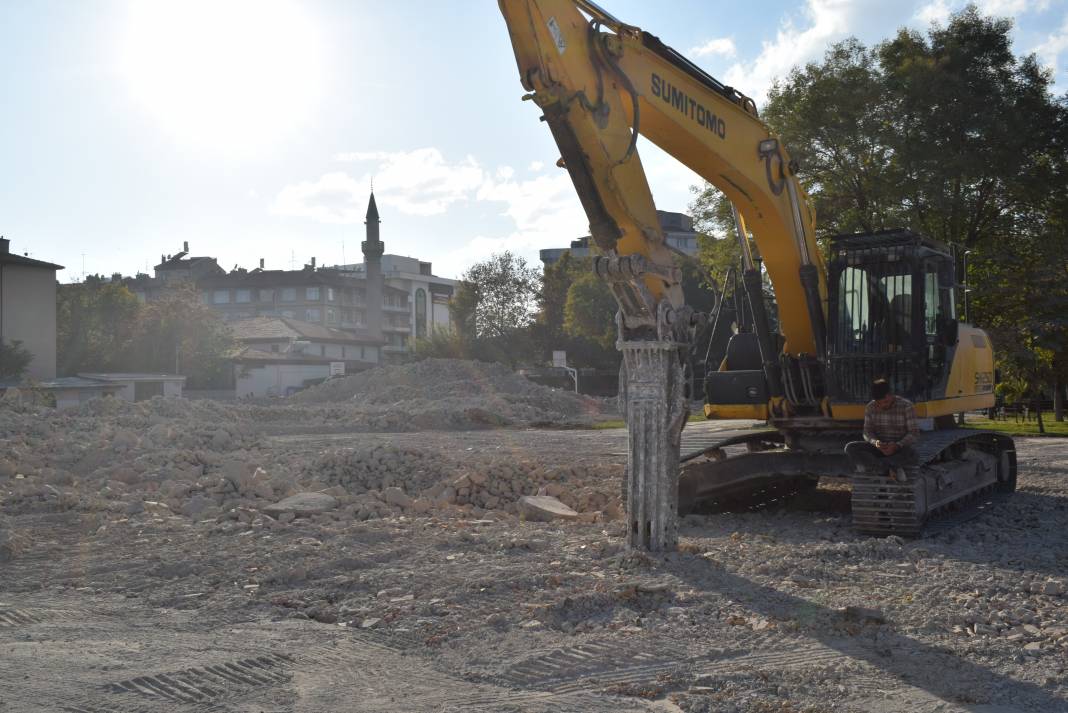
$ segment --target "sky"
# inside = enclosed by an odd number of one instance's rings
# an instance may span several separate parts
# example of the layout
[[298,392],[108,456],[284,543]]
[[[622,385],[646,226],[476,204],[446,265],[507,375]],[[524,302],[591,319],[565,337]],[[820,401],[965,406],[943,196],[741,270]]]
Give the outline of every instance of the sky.
[[[536,106],[520,100],[523,93],[503,18],[494,0],[379,2],[347,0],[216,0],[142,1],[5,0],[0,8],[0,233],[11,240],[11,251],[64,265],[60,282],[80,281],[85,274],[142,273],[189,242],[191,254],[215,256],[225,269],[256,266],[261,257],[271,269],[299,268],[315,256],[319,265],[358,262],[369,189],[374,186],[386,251],[432,261],[436,274],[452,278],[496,251],[511,250],[537,266],[538,249],[563,246],[588,232],[588,223]],[[851,35],[874,44],[902,27],[925,28],[963,6],[958,0],[799,0],[743,3],[714,0],[602,0],[600,4],[619,19],[655,34],[718,78],[762,102],[771,83],[797,65],[820,58],[830,44]],[[1068,92],[1068,0],[978,0],[982,11],[1013,18],[1016,54],[1034,53],[1053,71],[1058,93]],[[698,177],[644,140],[638,146],[659,209],[686,212]]]

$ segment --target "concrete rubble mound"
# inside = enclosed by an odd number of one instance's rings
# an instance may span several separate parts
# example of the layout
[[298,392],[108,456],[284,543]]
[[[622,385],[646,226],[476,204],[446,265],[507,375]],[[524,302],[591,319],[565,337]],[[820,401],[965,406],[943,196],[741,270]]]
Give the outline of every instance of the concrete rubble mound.
[[598,416],[605,408],[601,400],[550,388],[533,383],[500,364],[452,359],[428,359],[410,364],[374,369],[348,377],[330,380],[294,395],[290,400],[295,403],[310,404],[353,402],[361,407],[389,407],[413,414],[448,411],[463,414],[471,421],[484,421],[486,425],[506,425],[514,423],[542,423],[565,422]]
[[[96,513],[107,519],[183,518],[276,528],[298,518],[316,517],[337,520],[363,520],[403,516],[518,518],[518,498],[537,495],[554,496],[587,520],[619,517],[618,467],[593,463],[563,468],[544,464],[536,453],[450,451],[439,448],[366,443],[353,448],[320,449],[311,456],[271,443],[272,428],[303,430],[325,408],[335,421],[348,422],[350,404],[265,405],[157,398],[137,403],[102,398],[62,412],[37,405],[10,404],[0,407],[0,437],[7,446],[0,456],[0,511],[14,514],[60,512]],[[381,381],[373,386],[368,376],[351,377],[371,395],[371,407],[403,393],[429,396],[429,388],[403,385],[420,374],[435,374],[445,399],[464,390],[449,379],[481,383],[467,391],[492,395],[515,416],[515,403],[543,416],[546,412],[534,402],[556,400],[572,415],[587,407],[583,399],[535,386],[497,366],[438,360],[434,363],[377,370]],[[14,557],[23,544],[0,522],[0,547],[4,557]],[[438,431],[464,428],[463,422],[445,420]],[[336,388],[351,392],[356,387],[344,380]],[[455,377],[440,376],[456,368]]]

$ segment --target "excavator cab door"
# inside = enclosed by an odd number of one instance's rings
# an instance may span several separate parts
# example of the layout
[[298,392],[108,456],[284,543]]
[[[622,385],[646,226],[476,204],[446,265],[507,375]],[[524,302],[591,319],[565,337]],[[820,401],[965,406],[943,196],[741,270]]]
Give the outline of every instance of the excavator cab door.
[[828,351],[833,398],[837,402],[860,403],[868,401],[872,380],[886,378],[895,393],[913,400],[927,400],[931,387],[945,380],[957,326],[953,303],[953,259],[943,246],[904,229],[868,234],[841,236],[833,238],[829,280],[830,303]]

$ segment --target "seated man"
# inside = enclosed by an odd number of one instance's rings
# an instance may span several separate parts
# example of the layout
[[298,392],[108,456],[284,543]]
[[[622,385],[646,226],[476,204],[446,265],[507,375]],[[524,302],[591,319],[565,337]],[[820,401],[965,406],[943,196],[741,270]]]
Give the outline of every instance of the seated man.
[[879,378],[872,386],[872,401],[866,405],[863,434],[864,440],[846,444],[845,451],[855,466],[870,470],[889,471],[890,476],[899,482],[906,482],[908,478],[903,467],[916,464],[917,458],[913,445],[917,439],[919,430],[912,403],[891,393],[888,381]]

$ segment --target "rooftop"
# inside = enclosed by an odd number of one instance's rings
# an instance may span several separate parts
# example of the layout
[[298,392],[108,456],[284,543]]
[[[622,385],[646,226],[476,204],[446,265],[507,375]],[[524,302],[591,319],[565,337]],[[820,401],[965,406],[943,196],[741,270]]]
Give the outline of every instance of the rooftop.
[[271,316],[263,316],[231,322],[230,326],[235,338],[240,341],[263,340],[293,340],[300,339],[357,344],[378,344],[380,340],[375,340],[345,331],[291,318]]
[[123,386],[99,380],[80,377],[60,377],[54,379],[27,383],[16,380],[0,381],[0,389],[15,388],[23,388],[53,390],[62,389],[86,389],[93,388],[109,390],[119,390]]
[[170,380],[186,380],[185,376],[173,374],[150,373],[116,372],[118,373],[79,373],[79,377],[103,381],[147,381]]
[[17,265],[27,267],[32,267],[56,270],[64,269],[63,266],[18,255],[10,252],[10,240],[5,238],[0,237],[0,265]]

